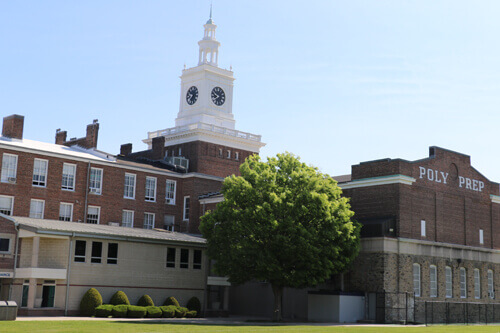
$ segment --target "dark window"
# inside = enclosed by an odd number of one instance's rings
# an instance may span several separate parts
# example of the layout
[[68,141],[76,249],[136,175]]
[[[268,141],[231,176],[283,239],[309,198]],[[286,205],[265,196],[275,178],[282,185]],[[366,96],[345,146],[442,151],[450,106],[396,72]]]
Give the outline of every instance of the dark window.
[[167,258],[166,267],[175,267],[175,263],[176,249],[174,248],[167,248]]
[[107,263],[110,264],[117,264],[118,246],[118,244],[116,243],[109,243],[108,246],[108,256]]
[[78,240],[77,239],[75,246],[75,252],[74,261],[77,262],[85,262],[86,258],[86,241]]
[[202,265],[202,251],[200,250],[194,250],[193,263],[193,268],[196,269],[201,269]]
[[363,219],[358,221],[362,224],[361,235],[362,238],[369,237],[396,237],[396,229],[395,218],[391,217],[383,217],[381,218]]
[[101,263],[102,251],[102,242],[92,242],[92,248],[91,259],[91,263]]
[[9,238],[0,238],[0,252],[9,252],[10,240]]
[[180,267],[181,268],[188,268],[189,258],[189,249],[181,249]]

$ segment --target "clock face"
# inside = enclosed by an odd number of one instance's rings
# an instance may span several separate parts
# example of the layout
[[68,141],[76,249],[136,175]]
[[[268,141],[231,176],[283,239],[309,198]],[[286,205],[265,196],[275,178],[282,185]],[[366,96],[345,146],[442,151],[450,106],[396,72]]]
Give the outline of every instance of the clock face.
[[220,106],[224,104],[225,100],[225,94],[222,88],[218,87],[214,87],[212,90],[211,94],[211,98],[214,104],[218,106]]
[[198,90],[196,86],[191,86],[188,90],[186,96],[186,100],[189,105],[193,105],[197,100],[198,96]]

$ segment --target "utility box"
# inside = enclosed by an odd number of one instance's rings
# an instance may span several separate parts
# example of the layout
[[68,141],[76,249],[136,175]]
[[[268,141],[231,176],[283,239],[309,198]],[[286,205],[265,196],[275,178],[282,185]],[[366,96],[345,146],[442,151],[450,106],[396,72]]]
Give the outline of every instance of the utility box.
[[0,321],[11,320],[16,320],[17,316],[18,307],[16,302],[14,301],[0,301]]
[[325,322],[348,323],[353,323],[363,319],[365,315],[365,299],[364,294],[358,293],[354,293],[322,291],[310,291],[308,294],[308,321]]

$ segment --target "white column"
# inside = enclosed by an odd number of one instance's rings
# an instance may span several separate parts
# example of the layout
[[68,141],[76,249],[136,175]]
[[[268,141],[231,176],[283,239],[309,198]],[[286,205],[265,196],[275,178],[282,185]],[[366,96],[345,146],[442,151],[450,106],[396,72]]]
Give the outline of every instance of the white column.
[[[29,308],[34,308],[35,304],[36,293],[37,287],[37,279],[33,278],[32,277],[29,281],[29,286],[27,306]],[[33,268],[37,268],[38,266],[39,248],[40,241],[40,237],[36,236],[37,237],[33,237],[32,251],[31,260],[31,267]]]

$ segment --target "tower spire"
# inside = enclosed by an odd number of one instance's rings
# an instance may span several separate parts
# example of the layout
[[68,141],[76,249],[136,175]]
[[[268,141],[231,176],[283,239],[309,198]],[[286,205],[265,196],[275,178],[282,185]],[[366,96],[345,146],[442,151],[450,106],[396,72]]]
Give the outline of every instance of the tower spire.
[[199,46],[199,61],[198,65],[209,64],[214,66],[218,66],[218,48],[220,44],[215,37],[215,31],[217,27],[214,23],[212,17],[212,3],[210,9],[210,14],[209,19],[204,26],[204,35],[203,39],[198,42]]

